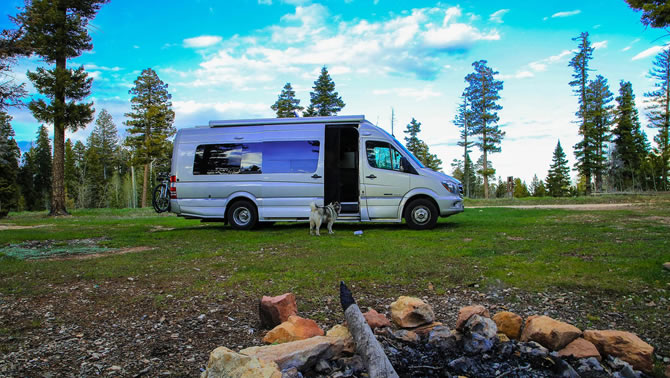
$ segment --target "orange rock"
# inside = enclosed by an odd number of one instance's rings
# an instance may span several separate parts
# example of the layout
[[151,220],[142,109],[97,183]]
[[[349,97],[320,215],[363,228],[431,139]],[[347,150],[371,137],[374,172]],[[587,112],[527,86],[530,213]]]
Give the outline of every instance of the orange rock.
[[267,333],[263,340],[265,343],[283,343],[293,341],[306,339],[315,336],[324,336],[324,331],[312,320],[306,319],[293,315],[288,318],[288,320],[282,323]]
[[432,323],[420,326],[412,329],[412,331],[416,333],[417,335],[422,336],[429,334],[435,327],[444,325],[440,322],[432,322]]
[[367,312],[363,314],[363,315],[371,329],[384,327],[391,326],[391,324],[384,314],[381,314],[370,307]]
[[633,368],[649,374],[653,371],[653,354],[654,348],[642,340],[634,334],[629,332],[612,330],[586,330],[583,337],[594,344],[598,349],[602,353],[618,357],[622,360],[631,364]]
[[561,349],[580,336],[582,332],[576,327],[567,323],[555,320],[547,316],[537,316],[531,317],[526,321],[526,325],[521,336],[521,341],[535,341],[544,346],[552,350],[556,351]]
[[601,360],[601,356],[594,344],[580,337],[576,339],[569,344],[558,352],[559,356],[564,357],[571,356],[578,359],[594,357],[599,360]]
[[518,340],[520,336],[521,332],[521,328],[523,320],[520,316],[514,313],[505,311],[506,312],[500,312],[495,314],[492,319],[495,322],[499,332],[503,333],[510,338]]
[[666,378],[670,378],[670,365],[668,365],[667,367],[666,365],[665,376]]
[[288,320],[289,316],[293,315],[297,315],[297,307],[295,294],[289,293],[285,293],[285,294],[273,297],[263,296],[259,305],[259,313],[261,324],[264,328],[272,328]]
[[400,296],[396,301],[391,304],[391,317],[394,323],[403,328],[411,328],[420,326],[425,324],[430,323],[434,320],[434,313],[430,305],[427,304],[418,298],[404,296]]
[[462,331],[469,318],[473,315],[479,315],[490,319],[490,314],[488,310],[484,307],[480,305],[474,305],[472,306],[468,306],[464,307],[459,310],[458,318],[456,324],[456,330]]
[[[345,338],[338,337],[316,336],[308,339],[296,341],[273,345],[259,346],[247,348],[240,351],[241,354],[252,356],[265,361],[270,361],[276,363],[281,371],[292,367],[296,367],[302,370],[303,366],[311,362],[341,356],[345,346]],[[252,375],[247,377],[256,377]]]

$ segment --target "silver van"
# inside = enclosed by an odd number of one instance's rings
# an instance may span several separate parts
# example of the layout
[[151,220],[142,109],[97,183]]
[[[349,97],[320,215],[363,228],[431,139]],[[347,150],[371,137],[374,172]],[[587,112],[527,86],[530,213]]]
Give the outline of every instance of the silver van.
[[171,212],[183,217],[226,222],[236,229],[251,229],[260,222],[291,221],[305,221],[309,219],[311,201],[321,205],[337,201],[341,203],[342,209],[337,221],[386,222],[401,223],[403,218],[411,229],[428,229],[434,227],[439,216],[444,217],[463,212],[462,185],[458,180],[427,168],[390,134],[369,122],[362,116],[346,116],[210,121],[208,126],[180,129],[175,137],[171,171]]

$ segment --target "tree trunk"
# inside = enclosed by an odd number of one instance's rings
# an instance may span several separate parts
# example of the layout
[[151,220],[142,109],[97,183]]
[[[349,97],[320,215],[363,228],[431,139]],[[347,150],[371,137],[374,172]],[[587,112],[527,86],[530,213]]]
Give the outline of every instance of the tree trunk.
[[144,167],[144,171],[143,184],[142,195],[141,206],[142,208],[146,207],[147,195],[148,178],[149,174],[149,164],[145,162]]
[[[54,118],[54,144],[52,172],[52,194],[50,214],[52,216],[68,215],[65,204],[64,171],[65,122],[63,113],[65,104],[65,86],[61,79],[57,74],[56,79],[54,101],[56,105],[56,109],[61,109],[61,111],[56,111]],[[65,71],[66,67],[66,57],[59,57],[56,61],[56,72],[61,73]],[[66,9],[58,9],[62,12],[64,17]]]
[[487,153],[486,149],[484,149],[483,152],[483,169],[484,179],[483,177],[484,185],[484,195],[485,199],[488,199],[489,197],[488,175]]

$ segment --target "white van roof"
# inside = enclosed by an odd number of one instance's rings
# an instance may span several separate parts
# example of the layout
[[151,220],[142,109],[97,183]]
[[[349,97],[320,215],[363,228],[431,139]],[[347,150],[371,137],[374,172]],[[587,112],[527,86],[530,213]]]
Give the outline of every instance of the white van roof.
[[350,115],[348,116],[311,117],[279,118],[253,119],[233,120],[215,120],[209,121],[209,127],[224,127],[241,126],[264,125],[289,124],[329,123],[327,124],[340,123],[362,123],[365,119],[364,115]]

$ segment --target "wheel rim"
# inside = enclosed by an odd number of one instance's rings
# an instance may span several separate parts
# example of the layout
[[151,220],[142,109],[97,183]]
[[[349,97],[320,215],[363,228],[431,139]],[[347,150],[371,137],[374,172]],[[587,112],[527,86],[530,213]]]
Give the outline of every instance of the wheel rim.
[[251,219],[251,212],[249,209],[242,207],[235,209],[233,213],[233,218],[235,223],[241,226],[244,226],[250,223]]
[[423,206],[416,206],[412,211],[411,216],[414,223],[421,225],[425,224],[429,222],[431,218],[431,214],[429,209],[427,207]]

